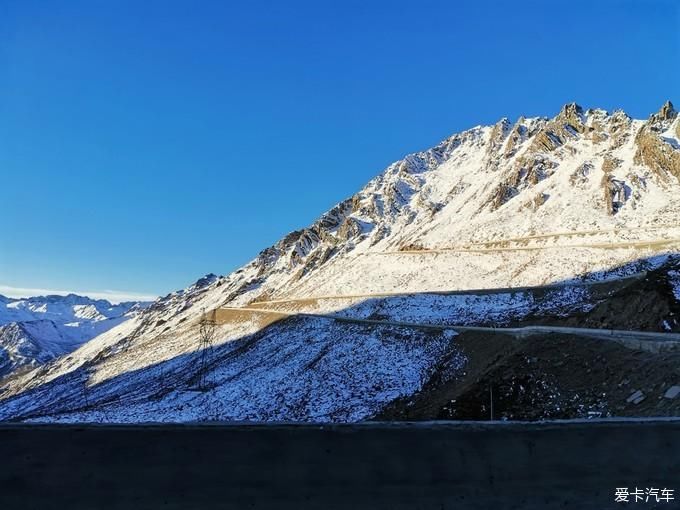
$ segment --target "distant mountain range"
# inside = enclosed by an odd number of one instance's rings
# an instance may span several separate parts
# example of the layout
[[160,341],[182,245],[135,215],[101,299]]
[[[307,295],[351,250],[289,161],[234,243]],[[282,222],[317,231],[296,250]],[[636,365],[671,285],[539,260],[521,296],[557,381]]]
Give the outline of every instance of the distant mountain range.
[[15,371],[40,365],[56,357],[70,352],[92,338],[118,325],[137,314],[145,307],[147,303],[131,302],[113,304],[105,300],[96,300],[73,294],[64,296],[54,295],[15,299],[0,295],[0,377],[5,376]]
[[71,305],[72,316],[54,327],[61,332],[88,317],[103,317],[100,322],[129,319],[64,356],[7,380],[0,390],[0,419],[35,421],[108,421],[125,422],[215,420],[298,421],[356,421],[382,417],[418,419],[487,418],[489,387],[494,386],[496,418],[534,419],[680,412],[678,401],[663,396],[667,386],[674,383],[676,360],[670,353],[680,326],[680,119],[670,101],[646,120],[635,120],[622,111],[609,112],[568,103],[553,117],[507,119],[454,134],[434,147],[391,164],[354,195],[336,205],[308,227],[290,233],[238,270],[224,277],[208,275],[186,289],[164,296],[140,312],[120,311],[115,319],[100,306]]

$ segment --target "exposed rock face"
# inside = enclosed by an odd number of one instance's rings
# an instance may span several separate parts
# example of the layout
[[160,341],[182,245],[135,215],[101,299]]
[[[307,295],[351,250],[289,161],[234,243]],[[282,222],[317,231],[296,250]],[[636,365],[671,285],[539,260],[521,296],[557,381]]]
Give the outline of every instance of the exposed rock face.
[[508,136],[505,147],[504,158],[508,159],[514,155],[519,145],[520,145],[528,138],[534,135],[534,132],[525,124],[526,120],[522,116],[512,128]]
[[620,209],[629,197],[630,188],[626,186],[625,182],[615,178],[611,175],[621,164],[623,160],[607,155],[603,158],[602,169],[603,174],[602,181],[602,186],[604,197],[605,211],[610,215],[615,215]]
[[575,131],[578,133],[583,133],[587,131],[585,124],[585,116],[582,107],[575,103],[571,103],[564,106],[558,115],[556,120],[562,123],[563,129]]
[[504,183],[498,186],[492,193],[489,203],[491,211],[494,211],[498,209],[512,198],[517,195],[517,191],[515,187],[508,183]]
[[610,149],[617,149],[623,146],[627,142],[631,135],[630,131],[632,120],[625,112],[619,110],[612,115],[609,131],[611,136]]
[[[293,280],[295,281],[299,280],[310,272],[324,264],[332,257],[335,252],[335,248],[328,246],[324,246],[320,249],[315,251],[308,257],[303,260],[300,258],[300,264],[301,266],[295,274],[294,273]],[[258,299],[265,299],[263,296]]]
[[625,182],[617,179],[615,179],[608,175],[604,175],[603,183],[605,198],[605,208],[609,215],[615,215],[621,208],[629,197],[630,195],[629,189],[626,185]]
[[510,133],[512,125],[507,118],[503,118],[496,124],[494,126],[491,132],[488,145],[486,150],[485,163],[488,170],[495,171],[499,166],[499,161],[497,157],[498,152],[500,151]]
[[348,241],[355,238],[359,237],[362,233],[362,227],[360,221],[354,218],[347,217],[342,223],[338,229],[337,236],[338,241]]
[[540,207],[545,204],[549,197],[550,196],[544,193],[539,193],[532,199],[530,203],[530,207],[532,211],[535,211]]
[[581,186],[585,185],[588,181],[589,176],[594,168],[593,164],[588,160],[577,167],[570,177],[570,183],[574,186]]
[[2,347],[0,350],[0,377],[20,368],[36,366],[46,362],[57,355],[59,353],[51,352],[41,345],[40,340],[36,338],[29,332],[23,324],[14,322],[6,325],[0,326],[0,338]]
[[564,141],[557,133],[555,127],[546,127],[539,132],[535,137],[529,150],[531,152],[551,152],[563,145]]
[[[671,102],[667,101],[659,112],[650,116],[649,120],[642,126],[637,135],[635,141],[637,148],[634,159],[635,163],[649,167],[662,179],[666,179],[671,176],[680,181],[680,143],[670,143],[662,137],[662,132],[670,128],[672,123],[678,116]],[[678,129],[676,126],[676,135]]]
[[551,152],[562,146],[569,140],[576,138],[581,134],[587,131],[583,109],[575,103],[571,103],[564,106],[560,112],[553,120],[548,122],[536,135],[528,152]]
[[677,113],[673,105],[670,101],[667,101],[662,107],[659,112],[651,116],[651,120],[654,122],[665,121],[673,120],[677,115]]
[[546,178],[552,175],[552,170],[557,167],[557,164],[542,155],[534,155],[529,157],[521,158],[518,161],[519,170],[518,179],[515,186],[519,186],[523,181],[528,185],[535,185]]
[[613,157],[608,155],[606,155],[603,162],[602,167],[602,171],[607,174],[611,173],[621,165],[622,160]]

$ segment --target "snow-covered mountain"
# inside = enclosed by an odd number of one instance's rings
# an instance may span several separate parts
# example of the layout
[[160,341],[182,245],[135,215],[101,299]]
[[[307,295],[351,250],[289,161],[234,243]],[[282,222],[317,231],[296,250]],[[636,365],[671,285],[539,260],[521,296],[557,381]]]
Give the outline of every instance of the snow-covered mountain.
[[0,295],[0,324],[6,324],[10,322],[21,322],[39,320],[52,320],[59,323],[74,323],[88,321],[96,322],[119,317],[136,309],[143,308],[144,304],[139,302],[124,302],[113,304],[106,300],[101,299],[97,300],[74,294],[69,294],[65,296],[59,295],[38,296],[20,299],[10,298]]
[[112,304],[105,300],[94,300],[87,297],[70,294],[65,296],[54,295],[15,299],[0,295],[0,377],[9,374],[18,369],[36,366],[74,350],[88,340],[120,324],[142,310],[146,303],[130,302]]
[[[436,146],[393,163],[356,194],[333,207],[310,226],[289,234],[238,270],[224,277],[208,275],[188,288],[163,297],[130,320],[98,336],[71,354],[7,382],[0,404],[0,418],[75,421],[185,421],[201,419],[349,421],[369,418],[437,381],[464,380],[473,361],[454,329],[423,328],[432,324],[499,326],[556,320],[582,320],[589,324],[621,325],[626,317],[611,317],[602,308],[619,293],[648,284],[645,271],[654,272],[658,288],[643,291],[660,296],[644,318],[629,327],[662,332],[678,331],[679,270],[675,256],[680,245],[680,120],[670,101],[647,120],[634,120],[621,111],[611,112],[566,104],[554,118],[502,119],[493,126],[478,126],[448,138]],[[204,335],[208,323],[214,334]]]

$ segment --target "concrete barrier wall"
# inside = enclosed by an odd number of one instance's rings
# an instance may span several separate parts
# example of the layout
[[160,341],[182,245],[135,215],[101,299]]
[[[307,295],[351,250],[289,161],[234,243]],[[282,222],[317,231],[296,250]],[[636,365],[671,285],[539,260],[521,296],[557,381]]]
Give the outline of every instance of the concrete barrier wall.
[[[210,508],[289,509],[425,509],[598,508],[622,508],[614,500],[615,487],[645,487],[680,489],[680,421],[623,421],[591,423],[519,424],[441,423],[419,424],[378,424],[327,426],[290,425],[82,426],[0,426],[0,509],[206,509]],[[680,504],[680,492],[675,502],[658,506],[667,509]],[[649,502],[643,508],[655,508]]]

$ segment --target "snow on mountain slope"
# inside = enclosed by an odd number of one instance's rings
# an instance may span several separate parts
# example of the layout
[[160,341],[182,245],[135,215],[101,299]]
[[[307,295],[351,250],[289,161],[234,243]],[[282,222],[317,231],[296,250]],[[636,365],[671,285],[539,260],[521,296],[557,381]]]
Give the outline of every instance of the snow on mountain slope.
[[73,294],[65,296],[54,295],[17,299],[0,296],[0,376],[4,376],[20,368],[35,366],[72,351],[88,340],[122,323],[143,308],[142,304],[135,302],[127,302],[114,305],[105,300],[95,300]]
[[[128,422],[161,421],[191,421],[205,419],[272,421],[294,420],[335,421],[355,421],[377,412],[386,401],[411,394],[421,387],[439,359],[450,351],[451,333],[432,334],[388,327],[343,326],[326,320],[290,320],[261,331],[257,336],[224,342],[212,356],[216,366],[210,377],[210,388],[206,391],[197,391],[194,386],[196,373],[191,353],[131,371],[121,378],[109,373],[101,373],[84,388],[81,372],[70,372],[50,387],[50,402],[46,405],[39,387],[36,394],[27,394],[7,403],[4,412],[27,419],[46,414],[59,414],[58,421],[109,421]],[[450,359],[452,375],[465,362],[460,355],[452,353]],[[110,402],[103,406],[92,406],[91,402]]]
[[[350,325],[309,317],[289,317],[275,312],[224,311],[208,367],[201,365],[199,321],[213,310],[287,299],[325,300],[295,305],[295,312],[319,310],[351,317],[382,316],[395,321],[460,321],[469,324],[505,322],[543,314],[571,314],[591,308],[596,299],[581,283],[621,278],[663,266],[680,248],[680,149],[673,141],[680,127],[677,113],[669,102],[646,121],[631,119],[622,111],[585,110],[574,104],[567,105],[553,118],[521,118],[514,124],[505,119],[492,126],[476,127],[450,137],[432,149],[410,155],[393,164],[354,195],[331,209],[309,227],[290,233],[240,269],[224,277],[206,276],[190,287],[161,298],[131,320],[95,338],[67,356],[7,382],[0,404],[0,419],[139,421],[208,419],[353,420],[369,418],[396,397],[418,391],[434,367],[450,366],[452,378],[464,369],[464,358],[456,349],[455,337],[412,329]],[[426,296],[427,292],[566,284],[572,287],[539,299],[532,295],[499,291],[483,296]],[[208,391],[196,391],[197,374],[208,371],[212,383]],[[377,293],[409,294],[386,301],[370,297]],[[347,301],[345,295],[364,296]],[[417,348],[423,341],[433,348]]]
[[65,296],[56,295],[32,297],[23,299],[16,299],[0,296],[0,324],[6,324],[10,322],[20,322],[36,320],[53,320],[60,323],[77,322],[81,320],[94,321],[99,321],[122,316],[140,304],[136,302],[126,302],[113,304],[105,300],[95,300],[87,297],[70,294]]

